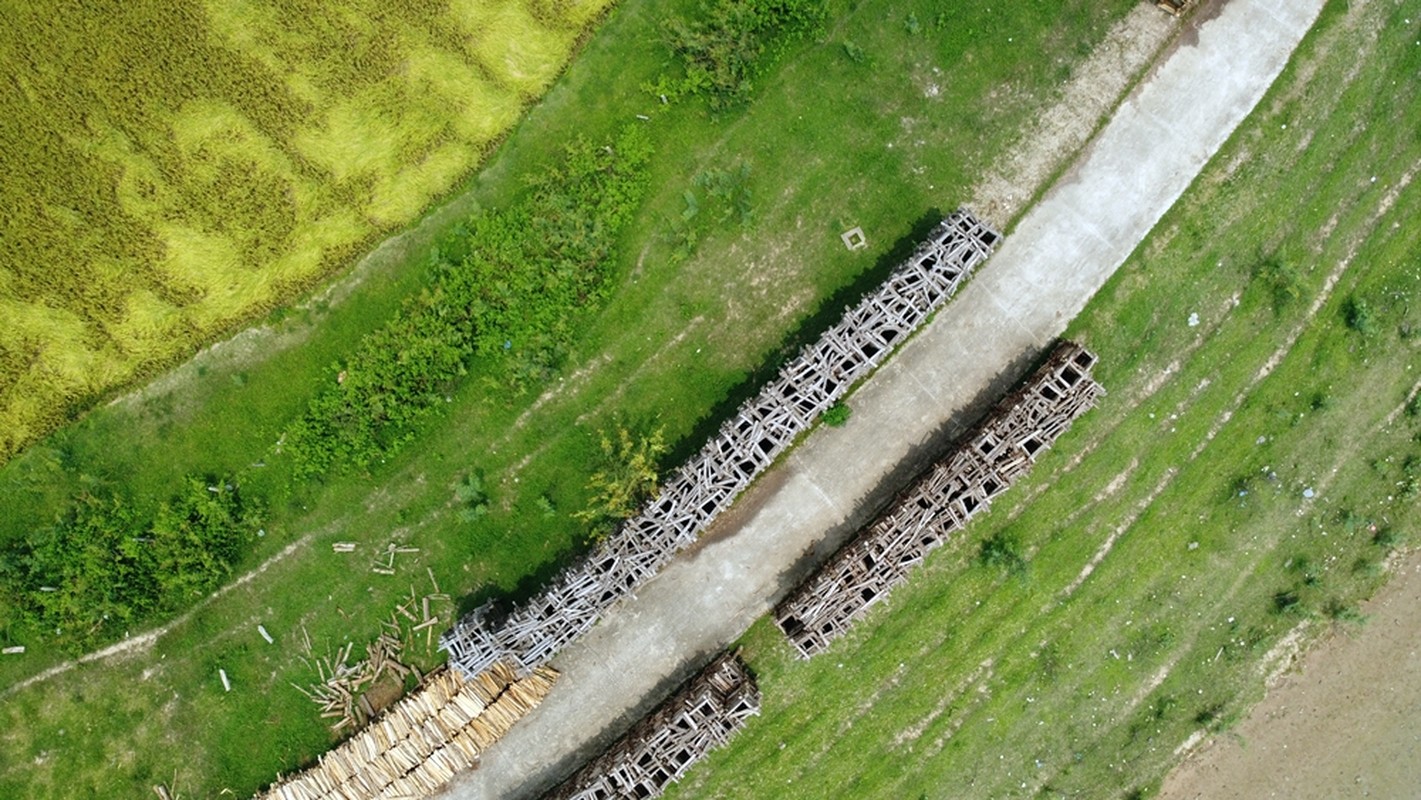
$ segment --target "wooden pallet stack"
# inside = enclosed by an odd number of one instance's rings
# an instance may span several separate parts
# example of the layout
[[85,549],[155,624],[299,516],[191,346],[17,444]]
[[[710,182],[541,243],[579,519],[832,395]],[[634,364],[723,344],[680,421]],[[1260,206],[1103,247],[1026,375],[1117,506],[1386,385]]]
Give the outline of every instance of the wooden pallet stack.
[[322,756],[315,766],[276,783],[259,797],[263,800],[361,800],[426,798],[440,791],[457,772],[475,767],[481,753],[503,736],[515,722],[543,701],[558,674],[545,666],[520,679],[508,666],[498,665],[469,680],[454,670],[442,669],[430,674],[419,689],[392,705],[383,715],[336,748]]
[[1063,342],[1021,388],[1007,396],[942,460],[928,471],[776,608],[775,621],[805,659],[817,653],[846,632],[858,618],[900,584],[925,557],[1030,469],[1037,455],[1055,441],[1074,420],[1094,405],[1103,390],[1089,375],[1097,358],[1075,343]]
[[990,254],[1000,235],[963,210],[947,217],[884,284],[847,311],[839,322],[787,364],[757,396],[744,403],[713,439],[666,481],[660,493],[580,562],[561,573],[535,597],[501,615],[486,606],[467,615],[442,637],[439,646],[449,652],[451,664],[469,676],[500,662],[511,664],[521,675],[547,662],[563,647],[594,625],[608,607],[659,572],[678,552],[690,545],[733,500],[856,382],[869,374],[936,309],[948,300],[976,266]]
[[728,742],[760,709],[760,695],[752,674],[737,655],[725,652],[687,683],[685,687],[627,733],[611,747],[546,796],[544,800],[610,800],[614,798],[653,798],[661,796],[669,785],[677,781],[711,750]]

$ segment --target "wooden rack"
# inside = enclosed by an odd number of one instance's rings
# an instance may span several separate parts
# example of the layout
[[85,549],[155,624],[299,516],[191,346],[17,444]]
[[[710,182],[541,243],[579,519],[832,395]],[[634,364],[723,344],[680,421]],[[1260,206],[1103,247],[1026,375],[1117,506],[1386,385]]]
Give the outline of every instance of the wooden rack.
[[526,674],[549,661],[561,649],[594,625],[609,606],[658,573],[676,554],[688,546],[752,481],[858,381],[868,375],[935,310],[947,302],[975,267],[990,254],[1000,235],[961,209],[946,218],[884,284],[846,311],[842,319],[780,370],[778,376],[738,410],[715,437],[673,475],[654,499],[578,563],[561,573],[537,595],[505,613],[495,613],[491,604],[469,613],[441,637],[440,647],[449,652],[452,667],[473,676],[500,662],[512,665],[519,674]]
[[657,798],[709,752],[729,741],[760,708],[760,695],[752,675],[738,655],[723,653],[672,697],[608,749],[547,795],[544,800],[610,800],[614,798]]
[[896,586],[906,581],[908,573],[957,530],[1029,470],[1038,454],[1053,443],[1077,417],[1093,406],[1103,390],[1089,375],[1097,357],[1075,343],[1063,342],[1021,388],[1007,396],[942,460],[928,471],[776,608],[775,621],[805,659],[821,651]]

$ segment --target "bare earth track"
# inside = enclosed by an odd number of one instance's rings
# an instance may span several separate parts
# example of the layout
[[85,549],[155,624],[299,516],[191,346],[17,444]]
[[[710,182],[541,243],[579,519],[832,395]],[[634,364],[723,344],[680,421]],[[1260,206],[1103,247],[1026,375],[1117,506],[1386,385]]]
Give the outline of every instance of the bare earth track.
[[999,394],[1083,306],[1143,239],[1267,90],[1320,10],[1322,0],[1232,0],[1188,32],[1183,42],[1134,89],[1067,175],[1034,207],[970,286],[854,397],[855,417],[843,428],[821,430],[748,494],[689,557],[675,563],[556,660],[563,682],[546,702],[485,757],[481,769],[456,781],[448,796],[460,798],[515,798],[535,795],[618,734],[715,650],[737,637],[804,574],[807,553],[823,555],[872,513],[876,490],[888,476],[930,455],[923,450],[965,424],[985,400]]

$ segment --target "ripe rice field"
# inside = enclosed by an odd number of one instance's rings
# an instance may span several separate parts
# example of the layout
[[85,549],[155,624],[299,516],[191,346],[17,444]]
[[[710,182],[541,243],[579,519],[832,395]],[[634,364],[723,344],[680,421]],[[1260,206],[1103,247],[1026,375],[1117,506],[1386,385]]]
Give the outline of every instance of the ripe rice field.
[[105,396],[299,294],[353,261],[370,243],[417,218],[430,203],[460,183],[559,74],[576,46],[613,0],[460,0],[391,4],[359,0],[334,5],[311,0],[45,3],[22,0],[0,10],[0,61],[8,65],[9,88],[0,99],[0,290],[0,461]]

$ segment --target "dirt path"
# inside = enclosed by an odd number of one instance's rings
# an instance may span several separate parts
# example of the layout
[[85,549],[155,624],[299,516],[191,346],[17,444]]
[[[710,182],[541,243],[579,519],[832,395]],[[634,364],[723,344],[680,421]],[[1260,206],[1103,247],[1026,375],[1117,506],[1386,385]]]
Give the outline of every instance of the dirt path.
[[1286,675],[1235,729],[1203,746],[1166,778],[1160,800],[1287,798],[1415,797],[1421,782],[1421,627],[1416,624],[1416,612],[1421,606],[1421,553],[1413,553],[1403,562],[1396,575],[1363,609],[1368,620],[1363,628],[1335,631],[1303,657],[1301,664]]
[[1001,392],[1086,303],[1162,217],[1271,84],[1322,6],[1322,0],[1232,0],[1201,20],[1134,90],[1076,163],[1023,220],[984,270],[941,315],[851,399],[856,413],[846,427],[822,429],[748,493],[690,556],[677,561],[554,662],[564,675],[547,701],[485,756],[481,770],[459,777],[446,795],[457,799],[531,797],[598,750],[658,701],[711,653],[733,640],[805,574],[811,555],[822,556],[865,520],[880,498],[881,486],[897,484],[984,404]]

